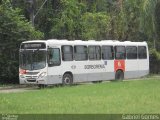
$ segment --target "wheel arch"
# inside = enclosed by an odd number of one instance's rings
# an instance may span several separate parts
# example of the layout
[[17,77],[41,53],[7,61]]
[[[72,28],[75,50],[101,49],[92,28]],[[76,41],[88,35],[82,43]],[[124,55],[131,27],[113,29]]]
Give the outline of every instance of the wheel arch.
[[118,69],[115,71],[115,75],[117,71],[122,71],[124,74],[124,70],[122,69]]
[[117,69],[115,72],[115,80],[117,80],[117,77],[116,79],[117,75],[116,77],[117,73],[120,71],[122,73],[123,73],[123,77],[122,81],[125,77],[125,73],[124,72],[126,72],[122,69]]
[[70,74],[72,78],[72,83],[74,79],[73,77],[73,73],[71,71],[67,71],[62,75],[64,76],[66,74]]

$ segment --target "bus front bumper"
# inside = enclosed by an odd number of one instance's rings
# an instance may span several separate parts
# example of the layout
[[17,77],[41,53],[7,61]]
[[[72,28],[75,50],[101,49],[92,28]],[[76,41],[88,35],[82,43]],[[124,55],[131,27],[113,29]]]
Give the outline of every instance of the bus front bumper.
[[33,78],[35,79],[31,78],[33,79],[29,78],[31,79],[23,78],[19,78],[19,83],[22,84],[47,84],[46,79],[46,77],[42,77],[44,78],[42,79],[43,78],[39,79]]

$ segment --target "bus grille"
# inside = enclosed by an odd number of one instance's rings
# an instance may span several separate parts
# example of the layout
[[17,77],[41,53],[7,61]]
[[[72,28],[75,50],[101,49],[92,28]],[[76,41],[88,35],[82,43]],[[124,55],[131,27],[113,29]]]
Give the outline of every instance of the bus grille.
[[27,79],[28,82],[36,82],[36,79]]
[[36,75],[40,72],[28,72],[25,74],[30,75]]
[[26,78],[37,78],[39,76],[26,76]]

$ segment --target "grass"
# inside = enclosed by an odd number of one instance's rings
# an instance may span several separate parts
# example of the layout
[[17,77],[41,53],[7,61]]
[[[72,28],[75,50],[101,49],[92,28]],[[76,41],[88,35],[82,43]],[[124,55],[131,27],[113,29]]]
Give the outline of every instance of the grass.
[[160,78],[156,77],[157,78],[151,77],[153,78],[143,78],[143,80],[126,81],[120,82],[106,82],[98,84],[84,84],[76,86],[68,87],[62,87],[42,89],[34,90],[25,92],[17,93],[0,93],[0,113],[15,114],[51,114],[49,113],[62,114],[64,113],[69,114],[96,114],[94,113],[101,114],[117,114],[130,113],[135,114],[160,113]]

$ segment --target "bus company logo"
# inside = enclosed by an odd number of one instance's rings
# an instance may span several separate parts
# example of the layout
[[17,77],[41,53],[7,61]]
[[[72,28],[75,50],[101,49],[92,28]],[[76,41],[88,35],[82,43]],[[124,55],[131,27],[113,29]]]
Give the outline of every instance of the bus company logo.
[[105,67],[105,65],[103,64],[98,64],[94,65],[86,65],[85,64],[84,69],[104,69]]
[[125,61],[123,60],[115,60],[114,63],[114,69],[116,72],[119,68],[120,69],[124,71],[125,71]]
[[74,65],[71,66],[72,69],[76,69],[76,66]]
[[118,67],[121,67],[122,66],[120,61],[118,61]]

